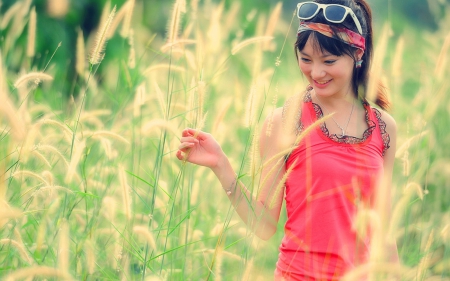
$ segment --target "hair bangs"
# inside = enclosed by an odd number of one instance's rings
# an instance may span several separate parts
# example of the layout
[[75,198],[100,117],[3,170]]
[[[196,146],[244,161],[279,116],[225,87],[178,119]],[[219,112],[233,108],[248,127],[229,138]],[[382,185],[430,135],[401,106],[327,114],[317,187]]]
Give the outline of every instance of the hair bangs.
[[357,49],[339,40],[325,36],[315,31],[305,31],[298,35],[296,45],[298,51],[302,51],[307,43],[308,39],[310,39],[314,49],[319,50],[323,53],[328,53],[333,55],[338,56],[348,55],[354,59],[354,52]]

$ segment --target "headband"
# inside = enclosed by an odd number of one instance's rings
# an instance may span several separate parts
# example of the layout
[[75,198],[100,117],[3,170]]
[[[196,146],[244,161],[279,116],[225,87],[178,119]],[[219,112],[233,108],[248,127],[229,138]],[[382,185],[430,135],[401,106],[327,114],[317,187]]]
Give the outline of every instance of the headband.
[[339,40],[353,47],[358,48],[364,51],[365,49],[365,38],[359,34],[350,30],[345,28],[333,27],[333,30],[329,25],[318,23],[309,22],[301,21],[298,29],[297,34],[310,30],[318,32],[328,37]]

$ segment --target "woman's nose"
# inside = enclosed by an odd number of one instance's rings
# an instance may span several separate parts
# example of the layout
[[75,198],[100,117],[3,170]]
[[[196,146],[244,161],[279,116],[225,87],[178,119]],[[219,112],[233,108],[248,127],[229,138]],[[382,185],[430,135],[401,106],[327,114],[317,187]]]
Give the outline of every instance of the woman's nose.
[[325,76],[325,72],[322,67],[318,66],[319,65],[314,65],[311,70],[311,75],[313,79],[321,78]]

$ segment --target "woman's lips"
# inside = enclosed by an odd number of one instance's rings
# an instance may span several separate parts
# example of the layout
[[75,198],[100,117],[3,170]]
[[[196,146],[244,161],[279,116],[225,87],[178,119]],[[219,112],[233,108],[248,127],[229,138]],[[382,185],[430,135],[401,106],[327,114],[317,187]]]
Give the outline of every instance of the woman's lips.
[[318,88],[324,88],[333,80],[331,79],[327,81],[319,81],[321,82],[314,80],[312,81],[314,81],[314,85]]

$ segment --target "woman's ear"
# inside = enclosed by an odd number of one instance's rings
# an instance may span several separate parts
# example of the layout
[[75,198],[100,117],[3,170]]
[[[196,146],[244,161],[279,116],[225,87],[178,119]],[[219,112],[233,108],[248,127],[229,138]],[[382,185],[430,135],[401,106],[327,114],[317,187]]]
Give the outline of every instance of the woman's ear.
[[357,55],[355,56],[357,60],[361,60],[364,54],[364,51],[361,49],[357,49],[355,53]]

